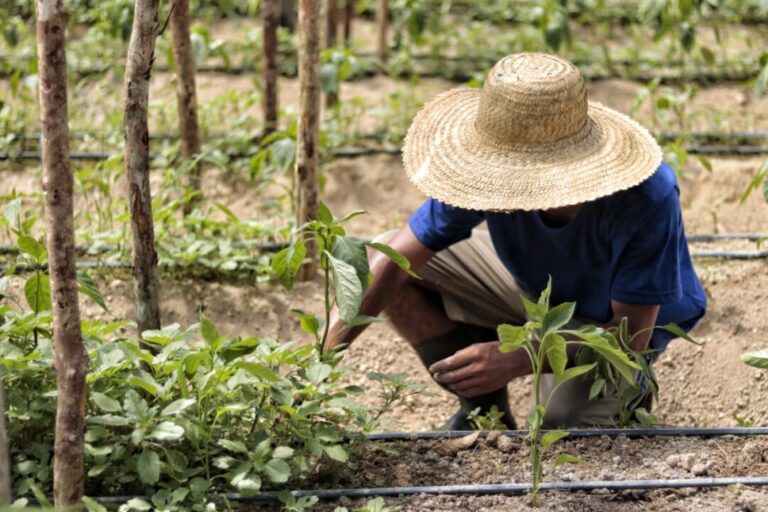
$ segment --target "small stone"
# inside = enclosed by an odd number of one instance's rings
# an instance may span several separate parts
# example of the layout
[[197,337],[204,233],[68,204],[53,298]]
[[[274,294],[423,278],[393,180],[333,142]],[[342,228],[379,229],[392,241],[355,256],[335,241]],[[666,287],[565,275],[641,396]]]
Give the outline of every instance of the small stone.
[[707,474],[709,469],[708,464],[698,463],[694,465],[693,466],[690,471],[696,476],[703,476]]
[[574,473],[569,472],[561,475],[560,480],[564,482],[572,482],[574,477],[573,474]]
[[614,456],[612,460],[613,460],[614,465],[618,466],[621,462],[621,457],[619,456]]
[[680,455],[676,454],[672,454],[674,455],[671,455],[666,458],[666,462],[669,467],[674,468],[678,467],[680,464]]
[[338,500],[340,505],[345,507],[349,507],[353,505],[353,502],[351,498],[344,496],[343,496]]
[[514,443],[510,437],[503,435],[498,438],[496,442],[496,446],[498,450],[504,453],[511,453],[514,447]]
[[488,432],[486,439],[488,444],[492,444],[496,442],[501,435],[501,431],[495,430]]
[[613,476],[608,470],[604,469],[599,473],[598,479],[602,481],[609,481],[613,480]]
[[683,455],[682,454],[680,462],[681,467],[690,472],[694,466],[696,462],[696,456],[692,453],[687,453]]

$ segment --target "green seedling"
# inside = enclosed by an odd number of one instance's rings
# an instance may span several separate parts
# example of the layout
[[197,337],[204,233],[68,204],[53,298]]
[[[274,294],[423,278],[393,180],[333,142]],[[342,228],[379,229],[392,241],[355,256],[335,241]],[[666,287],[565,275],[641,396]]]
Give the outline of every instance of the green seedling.
[[[588,325],[573,329],[566,328],[574,314],[576,304],[572,302],[550,307],[551,279],[536,303],[522,297],[524,305],[530,320],[521,326],[501,325],[498,329],[501,352],[523,350],[529,358],[533,375],[533,391],[534,407],[526,419],[529,430],[530,458],[532,472],[531,505],[536,505],[543,472],[541,457],[553,444],[567,436],[567,432],[559,430],[541,431],[547,409],[554,393],[560,385],[574,378],[585,376],[597,366],[597,361],[567,368],[569,347],[583,348],[588,347],[604,361],[617,371],[624,380],[631,385],[635,383],[635,372],[640,371],[640,366],[630,360],[626,353],[621,349],[613,334],[607,330]],[[541,395],[541,377],[546,370],[554,374],[557,385],[548,398]],[[580,462],[580,458],[561,452],[554,458],[555,467],[568,463]]]
[[323,318],[298,310],[293,310],[301,322],[302,329],[314,336],[318,353],[323,354],[329,332],[331,312],[334,306],[338,307],[339,315],[348,328],[372,323],[380,319],[359,314],[362,299],[372,278],[369,268],[366,247],[382,252],[405,271],[415,276],[410,269],[410,263],[404,256],[385,244],[364,241],[347,235],[343,225],[353,218],[366,213],[362,211],[356,211],[337,219],[321,201],[317,220],[313,220],[298,228],[298,234],[290,246],[275,255],[272,261],[272,268],[279,282],[287,289],[291,289],[297,274],[307,255],[306,244],[311,241],[317,245],[321,268],[324,278],[324,307]]

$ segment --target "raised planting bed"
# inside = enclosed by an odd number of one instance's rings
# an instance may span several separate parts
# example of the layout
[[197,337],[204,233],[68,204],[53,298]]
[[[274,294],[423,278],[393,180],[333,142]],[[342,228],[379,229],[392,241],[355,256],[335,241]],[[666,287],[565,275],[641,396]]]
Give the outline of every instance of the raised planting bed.
[[[606,436],[606,431],[575,431],[544,453],[545,474],[538,507],[543,510],[588,510],[601,511],[630,510],[768,510],[768,444],[767,429],[660,430],[657,434],[648,430]],[[364,507],[368,499],[382,495],[387,506],[398,506],[400,511],[445,510],[517,510],[529,507],[528,489],[531,472],[527,437],[520,432],[490,432],[463,446],[438,434],[428,434],[406,440],[404,435],[386,436],[375,443],[368,457],[354,461],[353,467],[331,466],[321,467],[313,480],[302,482],[302,491],[293,491],[296,497],[318,495],[321,499],[311,510],[333,510],[340,505],[352,510]],[[278,494],[268,492],[257,497],[241,498],[242,510],[278,510],[281,506],[274,501]],[[580,457],[582,462],[552,468],[556,455],[563,452]]]

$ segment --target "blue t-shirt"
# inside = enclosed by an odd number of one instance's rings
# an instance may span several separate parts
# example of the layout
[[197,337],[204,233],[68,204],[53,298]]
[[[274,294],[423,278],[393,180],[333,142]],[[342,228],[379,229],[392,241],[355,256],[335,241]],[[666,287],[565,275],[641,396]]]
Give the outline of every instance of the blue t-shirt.
[[[552,277],[553,286],[551,300],[553,305],[568,301],[576,301],[576,315],[597,322],[607,322],[613,317],[610,300],[633,304],[660,304],[657,326],[673,322],[688,332],[703,315],[706,307],[706,296],[693,268],[685,236],[679,201],[679,191],[674,172],[664,162],[652,176],[637,186],[584,204],[574,219],[564,226],[553,228],[544,223],[539,211],[483,212],[453,207],[430,198],[410,217],[409,224],[417,239],[434,251],[438,251],[469,237],[473,228],[485,220],[498,256],[525,292],[535,298],[546,287],[548,276]],[[666,331],[656,328],[651,341],[651,348],[663,350],[674,336]]]

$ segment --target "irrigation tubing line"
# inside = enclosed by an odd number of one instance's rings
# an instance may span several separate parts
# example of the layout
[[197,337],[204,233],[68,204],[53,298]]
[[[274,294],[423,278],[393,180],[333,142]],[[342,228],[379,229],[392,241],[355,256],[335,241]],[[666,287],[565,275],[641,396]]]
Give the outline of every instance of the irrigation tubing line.
[[[296,498],[313,496],[325,500],[344,498],[394,497],[424,494],[433,495],[520,495],[529,493],[533,485],[527,483],[504,484],[455,485],[365,488],[299,490],[289,491],[292,496]],[[540,485],[540,490],[577,491],[591,491],[602,489],[614,491],[695,488],[713,488],[737,485],[756,486],[768,486],[768,477],[711,477],[709,478],[591,481],[573,482],[545,482]],[[224,499],[234,502],[278,502],[282,493],[275,491],[268,491],[252,496],[237,494],[222,494],[208,496],[213,499]],[[109,496],[93,498],[104,505],[117,505],[125,503],[134,498],[149,499],[145,496]]]
[[[655,134],[657,138],[666,141],[672,141],[681,139],[702,140],[723,145],[730,141],[757,141],[768,140],[768,131],[744,131],[722,132],[697,132],[685,133],[669,131],[663,131]],[[91,139],[99,141],[114,137],[122,138],[122,132],[108,132],[102,133],[82,131],[70,132],[70,140],[87,140]],[[39,142],[43,135],[38,132],[10,132],[5,134],[12,139],[22,141],[34,141]],[[176,141],[181,139],[177,133],[158,133],[150,135],[150,140],[169,140]],[[364,140],[379,140],[387,133],[382,131],[361,134],[357,137]],[[220,139],[226,136],[222,133],[209,134],[210,139]],[[254,140],[260,139],[254,130]]]
[[[713,145],[711,146],[693,146],[686,149],[688,153],[693,154],[746,156],[768,154],[768,146],[741,146]],[[402,152],[400,147],[392,146],[380,146],[376,147],[341,147],[333,151],[333,156],[340,158],[353,158],[385,154],[390,155],[398,155]],[[103,161],[115,157],[122,156],[122,153],[112,152],[71,152],[69,160],[84,161]],[[22,151],[17,153],[11,152],[0,152],[0,161],[13,161],[34,160],[38,161],[42,159],[42,153],[38,151]],[[234,152],[225,154],[230,160],[253,158],[257,153],[251,152],[241,153]],[[150,155],[152,159],[157,155]]]
[[[579,429],[569,430],[566,439],[590,438],[603,436],[614,437],[624,436],[628,438],[667,437],[704,437],[702,438],[729,436],[768,436],[768,427],[740,427],[718,428],[666,427],[656,428],[625,428],[603,429]],[[386,442],[399,441],[432,440],[452,439],[466,436],[475,433],[475,431],[424,431],[422,432],[387,432],[367,435],[367,440]],[[510,437],[519,437],[528,435],[528,430],[507,430],[500,433]],[[488,436],[488,431],[481,431],[479,436],[484,437]]]
[[690,234],[686,237],[689,242],[708,242],[722,240],[736,240],[759,241],[768,239],[768,233],[729,233],[721,234]]

